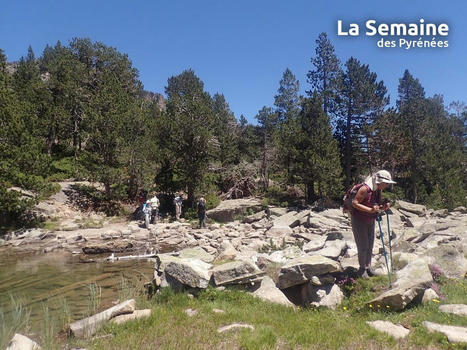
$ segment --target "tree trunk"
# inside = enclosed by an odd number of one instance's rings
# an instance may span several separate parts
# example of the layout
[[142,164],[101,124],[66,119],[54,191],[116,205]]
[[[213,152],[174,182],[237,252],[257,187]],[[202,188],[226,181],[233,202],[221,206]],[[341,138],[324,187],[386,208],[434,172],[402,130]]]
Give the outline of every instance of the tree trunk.
[[193,183],[191,182],[189,182],[188,185],[188,199],[189,205],[192,209],[194,206],[195,200],[194,195],[195,187]]
[[111,192],[110,183],[109,181],[105,181],[105,191],[107,200],[110,200],[111,196]]
[[315,199],[316,201],[316,196],[314,188],[314,181],[312,181],[306,184],[306,197],[307,203],[312,203]]

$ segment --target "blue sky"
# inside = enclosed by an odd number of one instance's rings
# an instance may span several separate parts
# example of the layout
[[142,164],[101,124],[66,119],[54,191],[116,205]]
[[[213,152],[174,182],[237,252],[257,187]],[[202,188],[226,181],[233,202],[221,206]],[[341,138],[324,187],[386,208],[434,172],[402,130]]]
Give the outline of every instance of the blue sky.
[[[47,43],[53,45],[59,40],[66,44],[72,37],[88,37],[114,47],[128,55],[140,73],[140,78],[147,90],[163,93],[168,78],[190,67],[204,81],[206,91],[223,93],[236,116],[243,114],[251,121],[262,106],[272,106],[282,74],[289,67],[300,82],[302,92],[310,88],[305,75],[312,67],[309,58],[315,54],[315,41],[320,32],[327,32],[342,63],[352,56],[369,65],[385,83],[393,104],[396,98],[398,81],[406,68],[420,80],[428,95],[443,94],[447,103],[456,100],[467,101],[466,91],[467,73],[467,23],[465,19],[467,12],[467,0],[440,1],[420,0],[401,1],[295,0],[287,1],[267,0],[244,0],[228,1],[214,0],[130,1],[126,0],[100,1],[45,0],[37,1],[6,0],[2,3],[0,17],[0,46],[6,53],[9,61],[16,61],[27,52],[27,48],[30,44],[38,57]],[[362,35],[356,38],[337,37],[337,20],[341,19],[345,23],[356,22],[363,26],[366,20],[373,19],[383,22],[417,22],[420,18],[437,23],[449,23],[449,47],[440,49],[381,49],[376,46],[376,39]]]

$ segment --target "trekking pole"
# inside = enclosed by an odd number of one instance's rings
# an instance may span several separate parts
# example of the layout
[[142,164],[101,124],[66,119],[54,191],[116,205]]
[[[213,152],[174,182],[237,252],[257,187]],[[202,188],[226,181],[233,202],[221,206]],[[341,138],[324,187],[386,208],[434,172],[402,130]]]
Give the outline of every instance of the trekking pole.
[[392,254],[392,234],[390,229],[390,225],[389,214],[387,210],[386,213],[387,221],[388,233],[389,247],[390,253],[391,271],[391,273],[394,273],[393,259]]
[[378,213],[378,215],[376,219],[378,222],[378,226],[379,226],[381,242],[382,242],[383,254],[384,255],[388,273],[389,285],[391,289],[392,287],[391,276],[390,274],[387,256],[384,243],[384,238],[381,225],[381,217]]

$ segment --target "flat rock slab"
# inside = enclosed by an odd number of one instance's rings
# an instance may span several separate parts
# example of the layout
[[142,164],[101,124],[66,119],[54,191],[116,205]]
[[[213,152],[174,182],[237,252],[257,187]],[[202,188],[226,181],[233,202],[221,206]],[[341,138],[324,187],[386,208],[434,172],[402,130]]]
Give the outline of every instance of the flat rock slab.
[[450,326],[446,325],[439,324],[427,321],[423,321],[422,323],[428,330],[432,332],[437,331],[435,332],[440,332],[447,336],[449,342],[462,343],[467,343],[467,327]]
[[420,216],[422,216],[426,215],[426,207],[422,205],[412,203],[400,200],[396,201],[396,206],[405,211],[416,214]]
[[287,298],[280,289],[277,288],[273,280],[269,276],[265,276],[262,281],[260,288],[255,291],[253,295],[265,301],[271,302],[293,307],[294,306]]
[[326,241],[326,242],[323,248],[317,251],[309,253],[312,255],[319,255],[332,259],[336,260],[342,253],[347,247],[347,245],[345,241],[339,240],[333,240],[329,241]]
[[282,289],[307,282],[314,276],[317,276],[341,271],[341,267],[339,263],[333,260],[320,255],[315,255],[311,256],[305,256],[290,260],[287,264],[282,267],[280,271],[277,286]]
[[133,320],[145,317],[149,317],[151,314],[151,309],[145,309],[141,310],[135,310],[133,313],[129,314],[120,315],[115,317],[111,319],[111,322],[118,324],[121,324],[131,320]]
[[462,316],[467,316],[467,305],[463,304],[444,304],[446,305],[441,305],[439,308],[440,311],[445,313],[449,313]]
[[256,280],[264,274],[256,265],[251,262],[238,260],[239,261],[235,261],[226,263],[216,266],[211,270],[212,274],[212,278],[216,286],[231,284],[242,284],[251,282]]
[[227,331],[242,328],[247,328],[253,330],[254,330],[254,326],[248,324],[240,323],[236,323],[229,325],[218,328],[217,331],[218,333],[222,333]]
[[192,248],[187,248],[180,251],[178,257],[181,258],[193,258],[201,260],[207,263],[211,263],[214,259],[214,256],[206,252],[203,248],[199,247],[196,247]]
[[77,338],[83,338],[88,337],[94,334],[99,328],[102,324],[114,317],[119,315],[126,314],[134,312],[136,303],[134,299],[131,299],[124,302],[114,306],[102,312],[92,316],[75,322],[70,325],[70,330],[73,335]]
[[10,341],[7,346],[6,350],[40,350],[41,348],[37,343],[27,337],[20,334],[16,333],[12,339]]
[[313,234],[308,234],[307,238],[309,241],[303,246],[303,250],[308,253],[309,252],[316,251],[324,247],[324,246],[326,242],[326,236]]
[[410,331],[404,327],[400,325],[396,325],[388,321],[376,320],[378,321],[366,321],[367,324],[371,327],[379,331],[387,334],[395,338],[396,339],[400,339],[404,338],[408,335]]

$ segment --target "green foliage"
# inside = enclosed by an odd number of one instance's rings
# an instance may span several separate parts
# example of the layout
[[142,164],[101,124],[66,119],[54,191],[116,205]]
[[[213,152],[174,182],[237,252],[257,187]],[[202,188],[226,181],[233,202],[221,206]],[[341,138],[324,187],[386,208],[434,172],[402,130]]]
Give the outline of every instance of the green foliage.
[[[166,92],[168,97],[167,106],[167,112],[162,114],[158,123],[158,135],[162,152],[165,156],[164,162],[168,165],[168,173],[172,175],[165,178],[172,179],[179,178],[180,185],[187,188],[189,202],[191,207],[195,202],[195,191],[203,181],[209,161],[215,150],[216,144],[213,139],[214,114],[211,105],[211,99],[208,93],[204,91],[204,84],[195,74],[192,70],[187,70],[179,75],[169,78]],[[167,185],[163,182],[161,186]]]
[[[79,341],[79,347],[94,347],[100,349],[125,349],[135,347],[139,349],[154,349],[154,339],[157,339],[158,347],[163,349],[184,348],[203,349],[224,347],[254,349],[289,349],[302,348],[323,349],[362,348],[393,349],[398,347],[420,349],[460,349],[464,347],[447,342],[446,337],[436,333],[430,333],[421,325],[424,320],[466,327],[467,321],[460,316],[439,313],[437,302],[405,309],[401,312],[363,307],[375,294],[383,291],[387,286],[387,278],[377,277],[367,280],[357,279],[350,297],[334,310],[310,308],[292,308],[262,301],[246,292],[235,289],[219,291],[211,287],[202,291],[194,298],[190,298],[187,293],[176,293],[168,287],[163,289],[149,302],[139,301],[152,309],[152,315],[148,318],[132,321],[122,325],[114,325],[104,328],[96,339]],[[403,325],[411,330],[407,339],[400,342],[369,327],[365,321],[384,320]],[[465,303],[466,282],[461,280],[447,282],[441,286],[442,292],[447,295],[446,303]],[[254,325],[254,330],[247,329],[229,332],[219,335],[217,328],[234,322]],[[196,322],[184,312],[188,308],[197,310]],[[222,309],[224,313],[214,313],[213,308]],[[180,336],[174,337],[174,332]]]
[[217,207],[220,203],[220,198],[214,193],[209,193],[204,197],[206,201],[206,207],[208,210]]
[[[59,42],[52,46],[47,45],[38,58],[30,47],[17,64],[13,75],[7,69],[6,55],[0,49],[0,192],[1,226],[22,225],[28,208],[35,204],[5,190],[15,186],[34,191],[39,199],[46,198],[59,188],[49,183],[70,179],[98,181],[104,185],[105,192],[85,194],[82,205],[111,213],[122,212],[117,201],[135,200],[140,189],[152,189],[169,194],[180,191],[188,192],[188,206],[193,207],[197,195],[206,196],[208,209],[218,204],[217,193],[226,193],[239,183],[248,188],[246,195],[256,195],[260,182],[267,203],[285,206],[296,204],[298,198],[279,193],[293,187],[303,189],[308,202],[322,197],[341,198],[344,190],[359,177],[377,169],[388,169],[399,183],[389,196],[427,204],[436,208],[466,205],[465,146],[467,111],[464,102],[456,101],[446,108],[441,96],[427,97],[419,81],[406,70],[399,82],[397,107],[385,110],[388,100],[385,85],[368,66],[354,58],[347,59],[343,71],[327,34],[322,32],[316,40],[316,55],[311,58],[312,68],[306,76],[311,86],[306,99],[299,95],[299,81],[289,69],[284,70],[272,107],[263,107],[256,116],[258,125],[250,125],[243,114],[237,119],[222,93],[208,94],[201,79],[191,69],[169,78],[166,89],[167,102],[161,95],[144,91],[136,69],[127,55],[110,46],[84,38],[74,38],[66,46]],[[267,191],[272,178],[283,185],[283,189]]]

